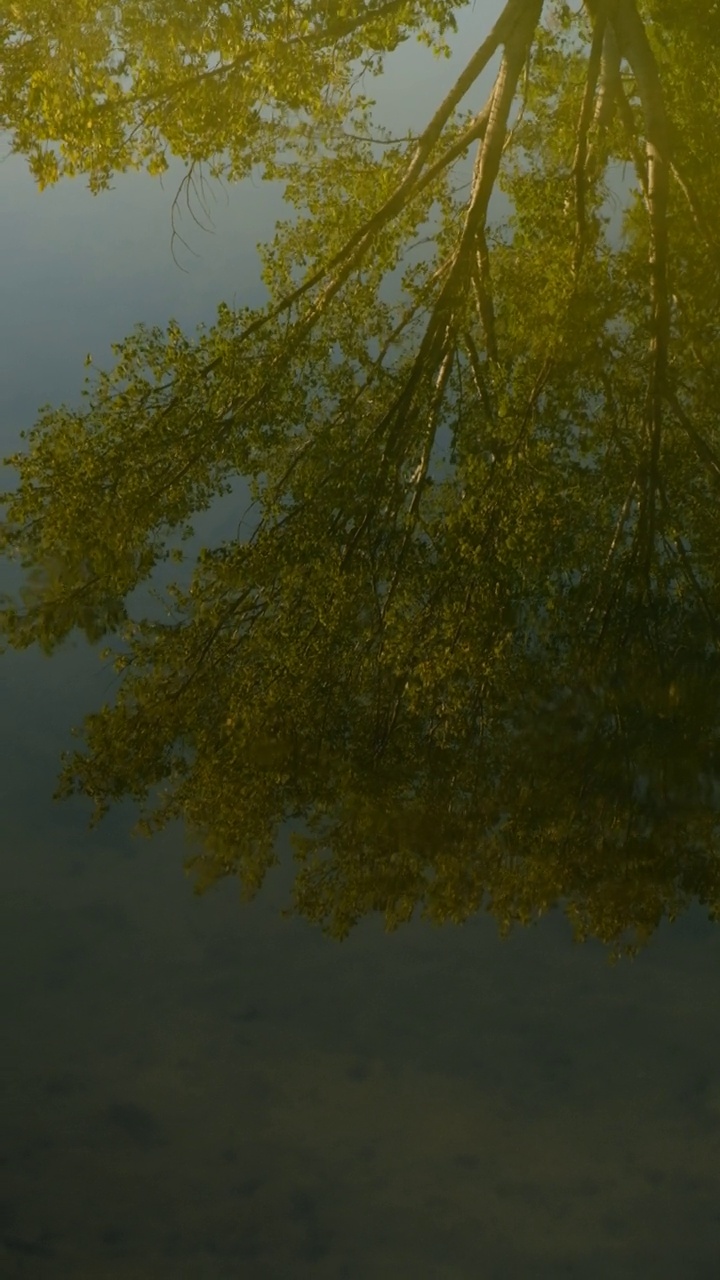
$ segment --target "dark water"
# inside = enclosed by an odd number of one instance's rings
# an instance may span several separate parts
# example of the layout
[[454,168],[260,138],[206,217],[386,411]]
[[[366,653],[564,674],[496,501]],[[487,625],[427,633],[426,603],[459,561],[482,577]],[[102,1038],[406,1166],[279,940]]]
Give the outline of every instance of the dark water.
[[720,1244],[719,942],[699,912],[663,929],[637,961],[610,967],[599,945],[573,945],[566,923],[554,916],[500,944],[494,922],[482,917],[462,928],[410,926],[391,936],[366,921],[341,945],[278,913],[287,895],[282,869],[254,905],[241,907],[228,886],[198,901],[181,874],[183,838],[174,832],[151,844],[129,840],[123,813],[89,834],[82,808],[45,802],[73,703],[100,692],[79,649],[50,664],[26,655],[4,661],[2,964],[3,1020],[0,1275],[26,1278],[125,1278],[424,1277],[715,1277]]

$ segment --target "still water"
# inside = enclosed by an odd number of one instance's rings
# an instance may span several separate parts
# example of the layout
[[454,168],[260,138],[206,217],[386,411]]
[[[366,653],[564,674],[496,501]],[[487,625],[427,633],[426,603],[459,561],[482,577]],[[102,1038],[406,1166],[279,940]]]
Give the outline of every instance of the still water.
[[[438,928],[417,919],[388,934],[377,915],[365,916],[341,943],[301,919],[283,917],[293,884],[287,840],[280,836],[280,860],[253,903],[241,903],[232,877],[197,899],[182,869],[189,848],[178,823],[148,842],[130,836],[135,810],[124,802],[90,830],[86,800],[51,801],[60,758],[82,716],[113,696],[118,679],[75,634],[49,659],[31,650],[5,653],[0,662],[1,1007],[0,1276],[13,1280],[396,1280],[606,1279],[715,1280],[720,1261],[720,934],[698,905],[660,927],[636,959],[608,965],[608,949],[594,939],[579,945],[559,907],[501,941],[495,919],[483,913]],[[85,353],[100,358],[140,320],[161,325],[172,315],[187,329],[212,318],[218,300],[256,307],[265,299],[254,248],[281,214],[281,187],[249,179],[213,205],[213,237],[186,221],[178,268],[170,251],[169,206],[183,170],[172,165],[161,186],[147,175],[118,175],[111,190],[94,198],[78,178],[38,194],[21,156],[10,156],[0,168],[5,297],[1,338],[0,442],[7,454],[43,403],[77,402]],[[377,94],[389,113],[407,112],[402,128],[417,127],[467,56],[458,47],[448,67],[403,49],[392,80]],[[213,543],[237,523],[233,498],[201,515],[195,533]],[[4,590],[16,584],[15,565],[3,565]]]

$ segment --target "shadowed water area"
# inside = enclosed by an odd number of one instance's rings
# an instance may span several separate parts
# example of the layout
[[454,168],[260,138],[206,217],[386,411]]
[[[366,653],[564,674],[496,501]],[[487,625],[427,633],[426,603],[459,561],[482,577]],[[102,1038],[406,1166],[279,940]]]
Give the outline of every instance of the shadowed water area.
[[540,0],[272,5],[18,0],[0,14],[0,184],[6,305],[0,318],[0,444],[5,457],[0,514],[0,985],[0,1276],[15,1280],[261,1280],[320,1278],[715,1280],[720,1256],[720,1022],[718,807],[720,772],[719,300],[717,118],[720,77],[720,19],[711,0],[590,0],[578,10]]

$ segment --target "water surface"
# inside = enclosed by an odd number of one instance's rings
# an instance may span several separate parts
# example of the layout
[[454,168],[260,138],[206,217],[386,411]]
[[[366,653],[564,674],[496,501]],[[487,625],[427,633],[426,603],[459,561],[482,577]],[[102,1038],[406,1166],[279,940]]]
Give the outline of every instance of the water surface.
[[[50,801],[60,755],[82,715],[112,694],[112,677],[83,642],[73,640],[50,661],[31,651],[2,657],[0,975],[4,1038],[0,1156],[0,1273],[12,1280],[273,1280],[286,1276],[334,1280],[578,1278],[713,1280],[720,1255],[720,935],[699,907],[660,929],[637,959],[610,966],[600,943],[576,944],[559,910],[501,942],[495,921],[482,914],[460,927],[413,923],[388,936],[377,919],[366,919],[340,944],[282,911],[291,891],[287,849],[257,901],[242,905],[232,882],[197,900],[181,868],[188,851],[178,827],[148,843],[130,838],[130,805],[89,831],[86,803]],[[78,181],[38,195],[17,157],[0,168],[6,303],[1,328],[0,440],[8,452],[43,401],[76,400],[84,354],[101,353],[139,319],[162,324],[171,314],[189,327],[210,316],[229,285],[251,306],[262,300],[254,247],[278,212],[279,192],[248,183],[218,205],[216,237],[190,236],[201,257],[180,273],[169,252],[168,195],[147,177],[120,177],[112,191],[94,200]],[[389,101],[422,95],[413,72]],[[227,519],[220,510],[203,518],[208,537]]]

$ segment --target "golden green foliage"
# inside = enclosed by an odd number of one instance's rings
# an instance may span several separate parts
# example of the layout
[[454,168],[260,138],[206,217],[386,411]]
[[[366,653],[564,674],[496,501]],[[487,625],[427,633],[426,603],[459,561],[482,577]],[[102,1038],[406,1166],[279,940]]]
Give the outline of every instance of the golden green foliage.
[[66,175],[87,174],[93,191],[107,186],[113,173],[140,166],[158,175],[166,169],[168,152],[190,163],[207,162],[213,172],[235,180],[306,136],[336,136],[350,114],[362,111],[365,100],[356,84],[359,62],[368,74],[381,71],[383,54],[413,34],[443,51],[443,32],[453,26],[457,4],[442,0],[343,0],[329,4],[322,0],[224,0],[123,0],[120,4],[99,0],[12,0],[0,13],[0,126],[11,134],[13,150],[25,155],[37,182],[43,187]]
[[[60,790],[89,795],[99,816],[116,799],[136,797],[148,831],[181,817],[201,844],[192,864],[199,889],[234,874],[252,895],[272,863],[279,825],[292,823],[298,864],[294,907],[341,937],[367,911],[382,911],[390,928],[419,910],[438,923],[490,908],[504,930],[561,904],[582,936],[631,950],[695,898],[720,912],[717,828],[720,733],[720,527],[715,517],[720,460],[717,411],[719,257],[705,212],[717,206],[718,176],[705,159],[706,114],[692,104],[697,39],[689,22],[673,44],[627,0],[594,0],[578,18],[564,4],[511,0],[468,64],[470,71],[414,141],[384,146],[355,135],[333,149],[308,133],[302,166],[266,153],[298,213],[264,250],[270,303],[257,313],[219,307],[216,325],[190,339],[176,327],[137,330],[117,347],[115,368],[88,380],[84,408],[47,409],[15,462],[20,483],[5,499],[0,548],[22,560],[28,575],[24,597],[6,604],[1,623],[9,644],[55,647],[77,626],[93,641],[110,633],[121,683],[116,701],[86,721],[83,747],[66,762]],[[258,517],[254,533],[204,549],[167,592],[161,619],[133,608],[133,592],[189,531],[189,523],[241,474],[251,479]],[[502,64],[487,104],[467,110],[464,96],[499,48]],[[403,6],[404,32],[421,14],[446,22],[450,9]],[[510,209],[501,223],[489,220],[490,199],[500,183]],[[472,147],[475,165],[469,188],[457,169]],[[337,124],[331,103],[326,143]],[[703,55],[718,63],[717,41]]]

